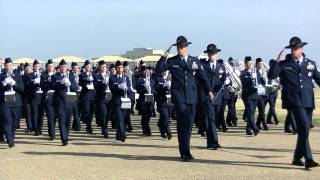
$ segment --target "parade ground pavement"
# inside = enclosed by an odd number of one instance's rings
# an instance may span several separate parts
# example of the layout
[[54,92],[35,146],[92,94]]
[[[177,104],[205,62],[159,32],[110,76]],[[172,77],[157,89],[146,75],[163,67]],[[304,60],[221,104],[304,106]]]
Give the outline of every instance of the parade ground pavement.
[[[21,129],[17,130],[16,141],[16,147],[9,149],[6,144],[0,144],[0,179],[108,179],[228,179],[232,180],[249,179],[316,179],[320,178],[320,167],[305,171],[304,168],[291,165],[292,158],[297,136],[283,133],[283,124],[270,125],[270,131],[264,131],[255,137],[245,137],[244,123],[242,119],[238,127],[231,127],[227,133],[219,132],[219,141],[222,147],[218,150],[207,150],[206,145],[206,139],[197,134],[197,129],[193,128],[191,143],[192,153],[196,159],[189,162],[182,162],[179,157],[176,129],[176,121],[172,120],[172,128],[174,136],[170,141],[164,141],[160,139],[157,123],[158,118],[152,118],[151,125],[153,132],[151,137],[142,136],[140,124],[140,116],[134,115],[133,119],[134,129],[132,133],[128,133],[128,137],[125,143],[115,142],[115,130],[111,129],[110,138],[103,138],[100,134],[100,129],[94,125],[94,134],[86,134],[83,124],[81,132],[71,131],[69,146],[62,146],[58,133],[56,140],[50,142],[45,128],[42,136],[35,136],[25,133],[25,120],[23,120]],[[320,162],[320,127],[311,129],[310,136],[310,141],[315,161]]]

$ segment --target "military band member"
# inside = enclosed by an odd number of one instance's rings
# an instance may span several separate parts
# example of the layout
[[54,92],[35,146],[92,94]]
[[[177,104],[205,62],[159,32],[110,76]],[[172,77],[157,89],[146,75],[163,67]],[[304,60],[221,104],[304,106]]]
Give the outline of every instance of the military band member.
[[141,121],[142,131],[143,135],[147,136],[151,136],[152,135],[150,127],[150,119],[152,115],[152,110],[153,102],[149,101],[148,103],[146,100],[146,98],[145,94],[149,94],[153,96],[154,90],[154,82],[152,78],[151,77],[150,70],[145,67],[147,66],[144,66],[140,68],[141,73],[140,71],[141,76],[137,79],[136,83],[137,93],[139,93],[139,99],[137,100],[137,104],[139,104],[139,109],[141,113]]
[[[13,63],[11,58],[5,58],[5,67],[3,71],[0,76],[0,113],[0,127],[2,131],[0,135],[3,136],[4,133],[8,146],[11,148],[15,146],[15,130],[17,119],[20,118],[20,111],[17,111],[17,109],[22,107],[22,100],[21,96],[24,91],[24,87],[23,82],[21,78],[20,73],[13,73]],[[15,101],[6,101],[6,93],[10,92],[15,97]]]
[[116,140],[118,141],[125,142],[126,138],[126,131],[124,122],[126,113],[130,110],[128,109],[122,109],[121,106],[121,98],[125,97],[129,97],[132,92],[130,88],[127,87],[131,87],[129,78],[123,73],[123,66],[121,62],[117,61],[115,65],[116,69],[116,74],[111,76],[109,81],[110,89],[112,93],[112,101],[115,115],[116,119]]
[[[275,87],[274,87],[272,91],[268,93],[269,97],[266,99],[268,99],[269,109],[267,114],[267,118],[266,120],[267,124],[273,124],[278,125],[279,122],[275,108],[276,104],[276,102],[278,95],[278,91],[280,88],[280,84],[274,84],[275,82],[271,79],[269,79],[269,84],[273,84],[277,86]],[[271,59],[269,63],[269,67],[271,66],[270,62],[274,61],[272,60]],[[273,122],[272,120],[273,118]]]
[[160,115],[159,122],[158,120],[158,125],[160,132],[160,134],[161,138],[171,140],[172,136],[170,125],[170,107],[172,107],[171,100],[171,94],[170,90],[171,84],[171,80],[168,69],[166,70],[160,74],[159,75],[155,80],[155,92],[156,90],[155,98],[157,105],[157,109]]
[[67,65],[66,61],[62,59],[59,64],[59,72],[52,76],[51,75],[50,88],[54,90],[53,98],[52,103],[55,108],[55,112],[58,116],[60,135],[61,140],[62,142],[63,147],[64,146],[68,145],[69,137],[70,126],[72,113],[72,106],[67,100],[67,92],[76,92],[77,88],[75,81],[74,76],[68,74]]
[[[230,98],[227,103],[228,109],[227,117],[226,118],[226,122],[228,126],[237,126],[238,123],[237,122],[238,120],[236,112],[236,104],[238,97],[238,92],[229,92],[230,94]],[[240,75],[240,71],[236,69],[234,62],[234,60],[231,56],[228,60],[228,62],[234,73],[239,77]]]
[[99,71],[94,77],[94,84],[96,91],[95,97],[96,109],[96,118],[101,128],[101,134],[106,138],[108,138],[108,109],[107,104],[109,100],[106,97],[107,90],[109,89],[109,76],[107,73],[107,67],[105,62],[103,61],[99,61],[98,66],[99,64]]
[[241,71],[240,78],[242,86],[242,98],[245,105],[245,109],[246,113],[245,114],[247,122],[246,129],[246,135],[250,135],[254,134],[256,136],[259,132],[259,130],[255,122],[255,118],[254,117],[256,108],[260,97],[257,92],[257,79],[256,81],[257,76],[256,72],[254,72],[252,63],[251,56],[247,56],[244,61],[245,65],[245,70]]
[[[261,94],[259,94],[260,98],[258,101],[257,108],[258,106],[258,116],[256,124],[259,129],[262,129],[261,125],[262,123],[263,129],[263,130],[267,130],[269,129],[266,122],[265,117],[265,107],[267,100],[268,96],[268,92],[266,90],[265,93]],[[256,71],[258,83],[264,89],[267,82],[267,72],[265,71],[263,63],[261,58],[257,58],[256,61]]]
[[82,88],[80,94],[80,99],[82,107],[83,119],[86,125],[86,129],[87,133],[92,134],[93,130],[92,129],[92,122],[94,110],[95,88],[94,90],[93,80],[94,80],[93,76],[93,72],[91,64],[87,59],[84,64],[84,72],[80,74],[79,79],[79,84]]
[[[80,104],[79,102],[79,98],[78,98],[76,102],[77,103],[74,103],[72,108],[73,118],[72,125],[72,129],[76,131],[80,131],[81,129],[80,118],[79,109]],[[72,62],[71,64],[71,68],[70,75],[73,75],[75,77],[75,81],[77,86],[77,96],[79,97],[81,91],[81,86],[79,86],[79,80],[80,70],[78,64],[76,62]]]
[[27,128],[25,132],[30,132],[34,131],[34,129],[32,125],[31,116],[31,106],[28,100],[29,98],[27,93],[30,92],[27,89],[26,85],[27,83],[27,75],[32,72],[32,70],[29,63],[25,63],[24,66],[24,72],[22,76],[22,80],[24,85],[24,91],[22,99],[23,103],[23,114],[25,115]]
[[[268,74],[270,79],[274,79],[280,76],[280,82],[282,86],[282,105],[284,109],[292,110],[293,116],[297,126],[297,132],[298,136],[297,143],[293,158],[292,165],[305,166],[305,170],[320,165],[313,160],[311,149],[309,143],[309,131],[311,126],[312,112],[315,107],[314,103],[313,80],[319,85],[320,83],[320,74],[317,69],[315,62],[303,56],[303,47],[308,43],[300,41],[302,40],[298,37],[292,37],[290,40],[289,45],[284,48],[291,49],[291,54],[286,56],[285,60],[280,60],[284,50],[280,52],[278,59],[272,63]],[[303,156],[306,162],[300,161]]]
[[39,111],[41,104],[40,105],[41,99],[38,97],[43,95],[38,94],[37,92],[41,90],[40,84],[41,80],[40,75],[41,77],[40,67],[40,63],[36,60],[34,60],[33,65],[33,72],[28,74],[27,73],[25,87],[27,88],[26,90],[26,94],[28,97],[28,103],[30,103],[31,111],[31,119],[33,128],[35,132],[34,136],[38,136],[42,134],[42,123],[41,112]]
[[131,72],[128,61],[125,61],[123,62],[124,72],[129,79],[130,81],[131,87],[130,87],[133,93],[132,92],[130,96],[131,102],[131,108],[129,112],[127,113],[125,121],[125,124],[127,132],[132,132],[133,128],[132,126],[130,114],[134,114],[135,96],[136,89],[135,84],[136,86],[136,80],[134,74]]
[[47,111],[46,112],[47,119],[48,123],[48,130],[49,138],[50,140],[54,140],[55,136],[56,118],[56,115],[54,111],[54,107],[52,103],[53,90],[50,86],[51,79],[52,77],[55,73],[55,67],[53,62],[50,58],[46,64],[46,71],[41,74],[41,79],[40,84],[42,91],[43,89],[42,105],[41,110],[43,115],[43,110]]
[[171,90],[172,98],[177,116],[177,127],[178,137],[180,156],[182,160],[188,161],[194,159],[190,151],[190,140],[194,117],[195,117],[195,111],[197,100],[197,89],[196,78],[201,78],[205,87],[206,94],[208,94],[208,98],[212,99],[213,97],[208,80],[204,71],[198,59],[189,55],[188,51],[188,47],[191,43],[187,41],[186,37],[179,36],[174,46],[177,46],[178,55],[170,58],[166,61],[166,58],[163,58],[158,61],[157,68],[157,72],[163,72],[166,67],[167,66],[172,75],[172,83]]

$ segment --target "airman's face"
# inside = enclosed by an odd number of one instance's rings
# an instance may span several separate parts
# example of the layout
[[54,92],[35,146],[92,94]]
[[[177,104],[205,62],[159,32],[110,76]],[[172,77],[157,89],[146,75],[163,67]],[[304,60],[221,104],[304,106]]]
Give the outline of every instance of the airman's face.
[[253,68],[253,65],[251,61],[245,63],[245,68],[248,69],[248,70]]
[[116,68],[115,69],[117,74],[122,74],[123,72],[123,66],[116,66]]
[[6,71],[8,72],[12,72],[13,70],[13,64],[11,63],[6,63],[5,66]]
[[177,46],[177,49],[179,56],[183,56],[183,57],[187,55],[188,53],[188,47],[186,46]]
[[302,46],[301,48],[293,48],[291,49],[291,53],[293,57],[293,58],[298,59],[302,56],[303,50]]
[[48,64],[47,67],[47,71],[50,72],[54,72],[55,68],[54,64]]
[[106,65],[103,65],[99,66],[99,69],[101,73],[106,73],[107,71],[107,66]]
[[33,67],[33,71],[35,72],[39,72],[40,70],[40,64],[35,64]]
[[213,62],[217,60],[217,53],[209,53],[208,56],[210,61]]
[[64,74],[65,73],[67,72],[67,65],[60,65],[59,69],[60,73]]
[[263,69],[263,63],[257,63],[256,66],[257,69]]

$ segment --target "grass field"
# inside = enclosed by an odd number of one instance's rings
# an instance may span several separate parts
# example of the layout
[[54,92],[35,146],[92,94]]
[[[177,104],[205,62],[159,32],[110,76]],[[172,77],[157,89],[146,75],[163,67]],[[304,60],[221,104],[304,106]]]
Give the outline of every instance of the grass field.
[[[313,124],[316,126],[320,126],[320,89],[318,88],[317,88],[314,90],[315,94],[315,104],[316,108],[313,113]],[[278,95],[278,96],[276,104],[276,111],[280,122],[284,122],[287,112],[285,109],[282,109],[281,104],[282,104],[281,99],[281,93],[279,90]],[[237,110],[237,116],[239,120],[242,120],[242,116],[244,109],[244,105],[242,99],[238,99],[236,106]],[[267,104],[266,109],[266,114],[268,111],[269,107]],[[258,112],[256,109],[256,114],[257,116]]]

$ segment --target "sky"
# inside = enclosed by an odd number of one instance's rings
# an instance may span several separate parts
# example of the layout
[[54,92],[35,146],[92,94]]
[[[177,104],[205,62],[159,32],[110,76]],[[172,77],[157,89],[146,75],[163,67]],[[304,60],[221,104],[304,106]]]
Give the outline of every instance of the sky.
[[291,37],[298,36],[309,44],[303,48],[308,57],[320,63],[320,34],[320,1],[316,0],[236,0],[186,0],[182,1],[174,0],[0,0],[0,58],[10,57],[14,59],[24,57],[36,58],[42,60],[67,55],[77,56],[89,59],[106,55],[114,55],[123,54],[128,50],[138,47],[148,47],[165,50],[174,42],[179,35],[184,35],[193,44],[189,47],[191,55],[198,56],[211,43],[216,44],[221,50],[219,57],[225,59],[231,56],[240,60],[249,55],[254,58],[261,57],[266,61],[277,56],[278,52],[282,50],[288,44]]

